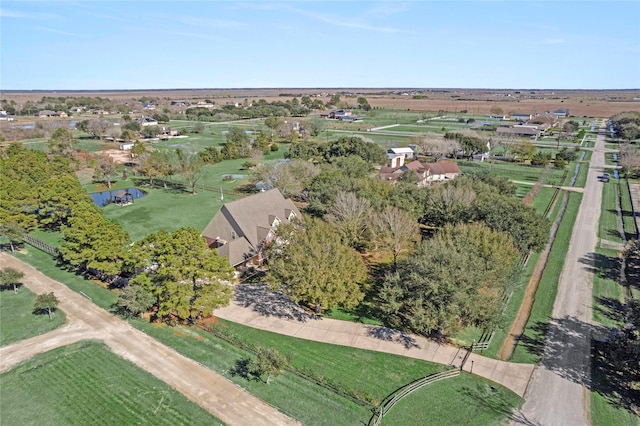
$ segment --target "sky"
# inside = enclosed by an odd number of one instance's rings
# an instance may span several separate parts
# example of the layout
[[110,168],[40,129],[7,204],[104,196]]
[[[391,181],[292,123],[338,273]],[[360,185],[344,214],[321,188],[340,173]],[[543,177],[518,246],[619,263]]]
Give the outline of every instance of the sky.
[[215,1],[21,1],[0,1],[0,90],[103,90],[126,89],[213,88],[455,88],[536,89],[640,89],[640,1],[395,1],[381,2],[359,1],[259,1],[249,2]]

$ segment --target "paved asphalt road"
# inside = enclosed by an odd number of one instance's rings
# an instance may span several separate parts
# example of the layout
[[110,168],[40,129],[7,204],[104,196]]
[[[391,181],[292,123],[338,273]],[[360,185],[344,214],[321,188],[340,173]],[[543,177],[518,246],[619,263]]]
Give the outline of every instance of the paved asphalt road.
[[598,180],[604,169],[604,148],[605,128],[603,123],[599,131],[591,159],[588,175],[579,212],[573,230],[569,248],[562,273],[558,284],[558,291],[553,310],[552,319],[544,346],[542,361],[534,373],[525,397],[525,403],[522,408],[522,421],[512,424],[531,424],[547,426],[580,426],[589,424],[590,344],[592,332],[592,294],[593,274],[598,225],[600,215],[603,183]]

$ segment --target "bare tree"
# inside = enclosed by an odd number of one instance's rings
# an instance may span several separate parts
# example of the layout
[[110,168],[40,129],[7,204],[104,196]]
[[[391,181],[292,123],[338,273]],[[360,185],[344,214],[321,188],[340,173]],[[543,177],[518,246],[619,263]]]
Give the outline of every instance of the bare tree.
[[392,251],[394,268],[396,266],[398,255],[404,250],[414,244],[418,236],[418,223],[405,211],[392,206],[388,206],[380,213],[375,216],[374,223],[377,233],[377,240]]
[[267,163],[258,165],[251,173],[252,180],[257,183],[261,182],[265,183],[268,187],[278,188],[281,192],[296,196],[301,195],[304,190],[320,172],[319,167],[308,162],[300,160],[293,160],[289,162]]
[[106,133],[108,137],[112,139],[114,142],[121,137],[122,133],[122,130],[118,127],[113,126],[115,127],[112,127],[108,128]]
[[371,204],[369,200],[365,198],[358,198],[354,193],[340,191],[337,195],[335,200],[331,207],[328,209],[327,220],[335,225],[339,232],[344,242],[355,248],[361,248],[365,241],[365,235],[369,227]]
[[508,134],[502,133],[497,133],[492,135],[489,142],[490,142],[491,147],[498,146],[502,148],[504,157],[508,157],[508,153],[509,153],[513,146],[519,143],[519,139],[515,135],[507,133]]
[[178,164],[179,172],[187,181],[191,189],[192,194],[196,194],[196,183],[202,178],[204,170],[203,169],[204,163],[198,153],[194,152],[185,153],[179,148],[176,152],[178,159]]
[[87,131],[92,134],[94,138],[102,139],[104,135],[108,132],[106,131],[111,127],[110,123],[105,120],[99,119],[93,119],[88,122],[87,127]]
[[632,176],[640,174],[640,150],[627,143],[621,145],[620,149],[619,154],[620,159],[619,164],[628,175]]
[[116,164],[114,160],[110,155],[106,154],[100,155],[98,165],[95,170],[94,175],[95,179],[104,181],[109,189],[111,188],[112,184],[112,176],[116,168]]
[[446,156],[454,154],[462,149],[460,145],[456,140],[446,140],[441,134],[431,133],[421,134],[418,136],[413,138],[413,143],[417,145],[420,153],[430,155],[433,159],[434,163]]

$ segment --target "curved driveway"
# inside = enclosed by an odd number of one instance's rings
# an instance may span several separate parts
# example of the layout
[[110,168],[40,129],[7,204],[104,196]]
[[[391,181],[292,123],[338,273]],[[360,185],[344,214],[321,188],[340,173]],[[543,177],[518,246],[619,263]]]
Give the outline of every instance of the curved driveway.
[[35,293],[54,292],[60,302],[59,307],[67,314],[68,324],[62,328],[21,342],[0,348],[0,372],[7,371],[18,363],[31,357],[36,354],[83,339],[100,339],[116,354],[128,360],[162,380],[227,424],[244,425],[289,425],[300,424],[295,420],[286,416],[277,410],[211,370],[194,361],[183,356],[99,307],[59,282],[53,280],[21,261],[4,253],[0,253],[0,268],[13,267],[25,273],[23,284]]

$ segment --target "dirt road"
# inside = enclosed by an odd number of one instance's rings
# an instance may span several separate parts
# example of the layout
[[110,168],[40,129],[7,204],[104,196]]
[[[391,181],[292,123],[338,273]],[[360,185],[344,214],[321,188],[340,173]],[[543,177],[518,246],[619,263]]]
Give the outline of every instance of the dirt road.
[[573,230],[569,248],[558,284],[558,291],[544,347],[541,365],[537,367],[525,397],[526,401],[522,409],[523,418],[536,424],[545,425],[580,426],[589,424],[589,392],[587,388],[590,383],[590,352],[592,308],[593,260],[597,242],[598,223],[600,215],[603,183],[598,180],[598,176],[602,174],[604,166],[604,148],[605,128],[603,123],[599,131],[590,164],[588,176],[579,212]]
[[8,346],[0,348],[0,372],[7,370],[19,362],[39,353],[80,340],[90,338],[103,340],[113,352],[128,360],[162,380],[227,424],[234,425],[288,425],[299,424],[295,420],[284,415],[277,410],[211,370],[181,355],[174,350],[162,344],[94,304],[85,298],[22,262],[4,253],[0,253],[0,267],[13,267],[25,273],[23,284],[35,293],[54,292],[60,302],[59,306],[66,314],[69,322],[64,328]]

